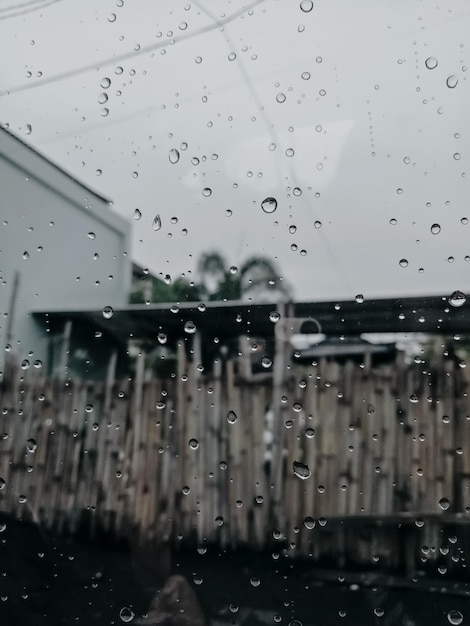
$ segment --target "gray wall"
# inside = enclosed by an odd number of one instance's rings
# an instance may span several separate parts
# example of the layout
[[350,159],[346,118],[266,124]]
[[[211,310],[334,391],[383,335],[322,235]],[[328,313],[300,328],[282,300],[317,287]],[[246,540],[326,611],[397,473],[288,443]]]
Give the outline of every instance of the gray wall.
[[[129,224],[110,211],[107,201],[96,195],[7,132],[0,130],[0,338],[2,351],[8,341],[6,336],[12,297],[15,272],[19,272],[19,284],[12,323],[12,349],[23,357],[43,359],[47,356],[47,337],[31,316],[32,311],[72,310],[77,309],[100,309],[107,305],[118,307],[127,303],[130,287]],[[92,240],[87,233],[95,233]]]

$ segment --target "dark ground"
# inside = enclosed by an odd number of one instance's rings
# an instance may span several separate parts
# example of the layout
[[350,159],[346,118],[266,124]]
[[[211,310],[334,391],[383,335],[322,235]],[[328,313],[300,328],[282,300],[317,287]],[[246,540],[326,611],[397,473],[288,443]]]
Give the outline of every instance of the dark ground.
[[[445,581],[441,579],[413,581],[378,574],[342,573],[316,569],[305,563],[295,563],[284,558],[274,561],[270,555],[257,555],[252,553],[220,554],[210,548],[203,555],[194,550],[178,552],[174,557],[173,572],[185,575],[192,583],[211,624],[238,624],[247,626],[279,623],[294,626],[328,626],[333,624],[431,626],[470,623],[470,585]],[[128,546],[103,541],[95,542],[46,536],[33,523],[17,522],[0,513],[0,626],[85,624],[91,626],[122,625],[120,612],[125,606],[135,613],[135,624],[149,605],[151,590],[144,591],[132,563]],[[464,619],[460,622],[456,613],[453,621],[448,618],[449,611],[459,611]]]

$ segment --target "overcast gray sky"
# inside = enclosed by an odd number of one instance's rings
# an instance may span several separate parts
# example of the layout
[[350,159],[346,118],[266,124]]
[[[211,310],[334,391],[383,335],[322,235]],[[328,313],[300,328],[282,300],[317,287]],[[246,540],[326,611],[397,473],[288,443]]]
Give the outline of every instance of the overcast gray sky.
[[[0,121],[82,181],[114,201],[113,209],[133,224],[133,258],[156,273],[176,275],[193,270],[200,252],[213,249],[223,250],[229,264],[237,265],[253,253],[275,257],[283,274],[295,288],[297,299],[332,299],[394,295],[450,293],[456,289],[470,291],[470,254],[469,157],[469,83],[470,15],[467,1],[453,0],[438,4],[413,0],[317,0],[312,4],[289,0],[180,2],[176,0],[50,1],[0,0]],[[267,215],[260,205],[267,196],[277,198],[277,210]],[[157,213],[161,216],[162,228],[156,232],[151,226]],[[432,224],[440,224],[440,233],[431,232]],[[133,219],[136,208],[143,214],[140,220]]]

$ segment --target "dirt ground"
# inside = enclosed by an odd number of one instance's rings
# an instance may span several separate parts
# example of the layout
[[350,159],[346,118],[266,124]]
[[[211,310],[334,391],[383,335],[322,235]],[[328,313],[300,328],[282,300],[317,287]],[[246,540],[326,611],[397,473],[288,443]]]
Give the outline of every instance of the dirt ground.
[[[295,563],[286,559],[273,560],[272,556],[248,552],[231,554],[209,549],[204,554],[192,549],[174,554],[172,572],[185,576],[191,582],[206,615],[208,624],[253,626],[278,623],[293,626],[327,626],[335,624],[429,626],[470,623],[470,586],[462,582],[454,584],[443,580],[422,580],[416,583],[386,576],[344,572],[321,571],[306,563]],[[150,623],[143,618],[156,589],[144,589],[136,573],[128,546],[104,541],[94,542],[53,537],[44,533],[35,524],[15,521],[4,515],[0,515],[0,624],[4,626],[85,624],[91,626],[121,625],[125,623]]]

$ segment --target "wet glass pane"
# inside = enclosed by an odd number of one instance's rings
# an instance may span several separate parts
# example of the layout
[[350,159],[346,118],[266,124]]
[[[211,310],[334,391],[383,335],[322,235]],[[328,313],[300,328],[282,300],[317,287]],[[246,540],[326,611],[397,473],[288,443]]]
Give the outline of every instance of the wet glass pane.
[[319,624],[465,624],[470,615],[467,560],[470,538],[469,271],[468,215],[468,14],[464,2],[426,3],[258,0],[128,1],[12,0],[0,2],[0,210],[0,620],[2,624],[285,624],[296,626]]

